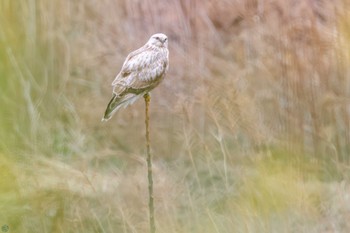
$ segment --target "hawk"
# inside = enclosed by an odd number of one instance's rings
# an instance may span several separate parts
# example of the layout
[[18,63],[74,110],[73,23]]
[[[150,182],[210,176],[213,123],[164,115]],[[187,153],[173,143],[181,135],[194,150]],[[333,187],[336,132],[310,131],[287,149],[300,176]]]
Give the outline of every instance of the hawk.
[[130,53],[125,60],[121,69],[121,70],[112,83],[113,89],[113,95],[105,111],[102,121],[106,121],[110,119],[116,111],[122,107],[126,107],[134,102],[140,97],[154,89],[164,78],[167,72],[169,64],[168,37],[164,34],[159,33],[152,35],[146,44],[140,48]]

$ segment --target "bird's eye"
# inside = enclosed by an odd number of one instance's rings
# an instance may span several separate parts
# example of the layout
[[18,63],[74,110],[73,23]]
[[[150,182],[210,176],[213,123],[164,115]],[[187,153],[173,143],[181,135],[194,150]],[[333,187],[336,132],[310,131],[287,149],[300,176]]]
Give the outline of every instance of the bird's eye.
[[159,40],[160,38],[159,37],[155,37],[155,39]]

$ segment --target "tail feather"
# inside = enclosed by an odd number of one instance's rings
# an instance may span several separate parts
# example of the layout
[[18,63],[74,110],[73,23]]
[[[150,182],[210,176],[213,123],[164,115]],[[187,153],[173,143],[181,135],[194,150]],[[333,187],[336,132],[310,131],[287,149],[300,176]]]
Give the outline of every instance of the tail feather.
[[106,121],[110,119],[115,111],[117,111],[118,104],[120,100],[120,96],[118,99],[118,96],[115,94],[113,94],[113,96],[108,104],[108,105],[105,111],[104,116],[102,119],[102,121]]
[[124,106],[124,108],[133,103],[142,95],[138,95],[132,94],[128,94],[124,96],[118,96],[115,94],[113,94],[113,96],[108,105],[105,111],[104,116],[102,119],[102,121],[108,121],[118,109]]

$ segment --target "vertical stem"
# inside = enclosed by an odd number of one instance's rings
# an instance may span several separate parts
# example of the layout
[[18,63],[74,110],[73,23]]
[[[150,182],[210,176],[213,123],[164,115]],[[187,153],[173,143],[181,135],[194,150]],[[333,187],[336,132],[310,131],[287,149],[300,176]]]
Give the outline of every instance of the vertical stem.
[[150,150],[150,146],[149,125],[149,110],[150,96],[147,92],[144,96],[145,102],[145,115],[146,133],[146,137],[147,157],[148,179],[149,202],[149,211],[150,231],[151,233],[155,233],[156,229],[155,228],[154,209],[153,192],[153,185],[152,164],[152,156]]

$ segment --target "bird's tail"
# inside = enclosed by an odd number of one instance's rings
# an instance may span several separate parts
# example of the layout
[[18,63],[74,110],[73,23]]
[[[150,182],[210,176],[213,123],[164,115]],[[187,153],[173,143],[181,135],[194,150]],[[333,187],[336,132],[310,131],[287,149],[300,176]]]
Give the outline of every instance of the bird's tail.
[[119,108],[121,106],[119,106],[121,99],[121,98],[117,96],[117,95],[113,93],[113,96],[108,104],[108,105],[105,111],[104,116],[102,119],[102,121],[108,121]]
[[108,105],[105,111],[104,118],[103,116],[102,121],[108,121],[119,108],[123,106],[126,107],[130,104],[131,104],[135,101],[141,96],[139,95],[132,94],[130,93],[126,95],[120,96],[119,96],[114,93],[113,92],[113,96]]

